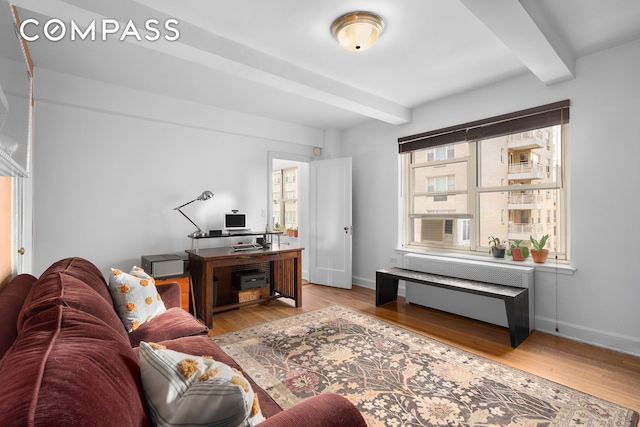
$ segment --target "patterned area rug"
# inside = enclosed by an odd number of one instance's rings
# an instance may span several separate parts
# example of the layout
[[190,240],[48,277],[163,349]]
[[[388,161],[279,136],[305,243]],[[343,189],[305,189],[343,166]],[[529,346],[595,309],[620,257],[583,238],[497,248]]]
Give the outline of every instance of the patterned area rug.
[[611,426],[622,427],[638,425],[638,413],[620,406],[470,353],[340,306],[325,308],[212,338],[262,387],[285,409],[318,393],[335,392],[345,396],[359,408],[370,426]]

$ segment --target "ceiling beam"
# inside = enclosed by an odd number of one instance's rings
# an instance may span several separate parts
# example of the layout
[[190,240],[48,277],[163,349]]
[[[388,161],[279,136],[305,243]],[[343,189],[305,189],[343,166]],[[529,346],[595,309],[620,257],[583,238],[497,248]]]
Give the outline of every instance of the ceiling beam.
[[524,65],[546,85],[550,85],[575,78],[575,60],[564,45],[559,37],[552,31],[539,7],[534,1],[502,0],[459,0],[468,9],[517,57],[522,61]]
[[326,77],[220,36],[213,34],[187,22],[180,21],[180,39],[176,42],[151,43],[145,46],[182,59],[299,96],[392,124],[403,124],[411,121],[412,111],[408,108],[375,95]]
[[[378,96],[329,78],[205,30],[184,20],[179,21],[180,38],[176,41],[171,42],[161,39],[152,43],[141,43],[127,39],[138,46],[156,51],[184,61],[190,62],[299,96],[371,118],[396,125],[410,122],[412,117],[411,109]],[[14,0],[23,8],[45,15],[59,18],[87,20],[108,17],[126,23],[130,19],[142,22],[147,17],[152,16],[160,21],[171,17],[141,1],[127,3],[127,7],[114,7],[113,1],[97,2],[88,2],[84,0]]]

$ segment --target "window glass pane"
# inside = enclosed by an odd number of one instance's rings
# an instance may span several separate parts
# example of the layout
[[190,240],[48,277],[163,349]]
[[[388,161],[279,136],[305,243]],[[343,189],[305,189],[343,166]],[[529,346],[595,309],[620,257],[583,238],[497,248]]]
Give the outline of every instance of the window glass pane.
[[413,164],[420,164],[439,161],[463,158],[469,156],[469,150],[467,142],[452,144],[434,148],[419,150],[411,152],[412,160]]
[[451,163],[438,166],[421,166],[413,168],[414,193],[419,193],[461,190],[463,191],[467,189],[467,162],[459,162],[455,163]]
[[411,244],[415,245],[453,247],[457,249],[469,249],[470,235],[470,220],[458,218],[439,218],[420,217],[411,219]]
[[414,197],[414,214],[429,214],[452,213],[467,213],[468,211],[467,200],[468,198],[466,194],[451,194],[447,195],[438,195],[434,196],[422,195]]
[[[484,187],[501,186],[501,179],[507,178],[508,185],[533,184],[546,184],[559,182],[559,175],[561,162],[560,147],[561,126],[555,126],[536,130],[518,133],[480,141],[480,185]],[[508,164],[504,164],[501,160],[501,152],[506,149],[508,153]]]
[[[494,192],[480,193],[479,201],[480,233],[480,242],[482,246],[488,246],[488,237],[493,236],[498,237],[502,240],[520,240],[530,247],[529,240],[531,235],[538,240],[547,233],[551,236],[548,247],[554,252],[561,251],[558,240],[561,235],[560,231],[561,225],[557,221],[559,217],[559,196],[560,190],[551,190],[549,191],[509,192]],[[506,206],[508,214],[508,221],[503,223],[500,219]]]
[[298,194],[298,184],[297,180],[298,170],[298,166],[288,166],[273,171],[273,221],[274,227],[281,229],[285,227],[298,227],[298,206],[297,202]]

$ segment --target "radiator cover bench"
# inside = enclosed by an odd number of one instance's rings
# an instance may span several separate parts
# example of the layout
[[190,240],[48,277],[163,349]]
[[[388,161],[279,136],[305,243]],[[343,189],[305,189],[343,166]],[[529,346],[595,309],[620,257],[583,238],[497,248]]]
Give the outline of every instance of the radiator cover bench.
[[376,306],[378,306],[397,300],[398,281],[403,280],[421,284],[500,299],[504,300],[510,335],[511,345],[514,349],[529,336],[529,308],[528,289],[457,278],[399,268],[376,270]]

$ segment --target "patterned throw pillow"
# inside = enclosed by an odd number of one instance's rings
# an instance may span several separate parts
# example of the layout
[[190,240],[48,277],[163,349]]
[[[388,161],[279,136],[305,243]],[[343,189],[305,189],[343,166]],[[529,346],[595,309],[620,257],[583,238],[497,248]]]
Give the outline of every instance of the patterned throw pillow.
[[154,279],[144,272],[141,268],[134,266],[130,273],[126,273],[118,269],[111,269],[111,275],[109,279],[109,288],[114,304],[119,316],[128,332],[131,332],[154,317],[166,311],[166,308],[155,285]]
[[258,398],[243,374],[227,365],[204,356],[199,357],[171,350],[153,343],[141,342],[139,348],[139,354],[142,383],[147,403],[152,420],[156,426],[197,425],[252,426],[264,420],[259,405]]

